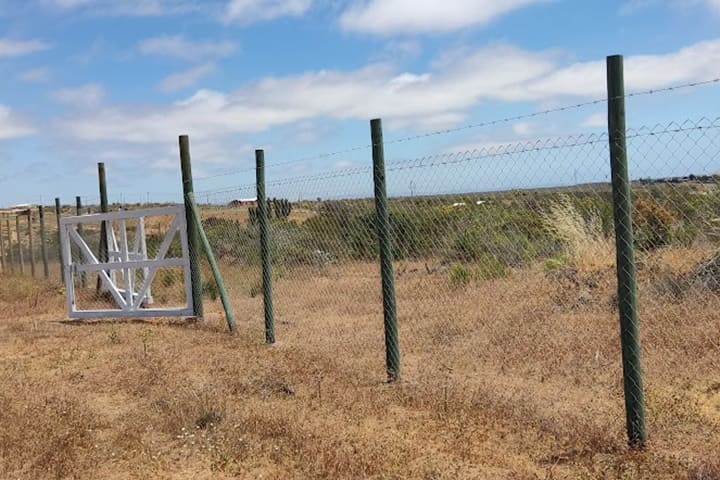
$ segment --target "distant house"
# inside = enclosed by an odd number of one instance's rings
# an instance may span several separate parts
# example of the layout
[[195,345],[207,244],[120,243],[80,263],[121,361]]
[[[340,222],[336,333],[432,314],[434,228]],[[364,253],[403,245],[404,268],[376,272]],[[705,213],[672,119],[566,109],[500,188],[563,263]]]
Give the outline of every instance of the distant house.
[[257,204],[257,199],[258,198],[254,197],[253,198],[237,199],[233,199],[233,200],[229,202],[228,206],[232,207],[249,206],[253,206]]

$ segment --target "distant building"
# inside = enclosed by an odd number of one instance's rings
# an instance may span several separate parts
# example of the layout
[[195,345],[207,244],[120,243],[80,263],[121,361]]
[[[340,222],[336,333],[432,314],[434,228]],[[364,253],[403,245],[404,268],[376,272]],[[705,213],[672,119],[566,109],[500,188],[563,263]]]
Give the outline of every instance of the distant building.
[[249,206],[255,206],[257,203],[257,199],[258,198],[254,197],[253,198],[237,199],[233,199],[233,200],[229,202],[228,206],[232,207]]
[[19,204],[8,208],[0,208],[0,214],[5,215],[29,215],[34,205],[28,204]]

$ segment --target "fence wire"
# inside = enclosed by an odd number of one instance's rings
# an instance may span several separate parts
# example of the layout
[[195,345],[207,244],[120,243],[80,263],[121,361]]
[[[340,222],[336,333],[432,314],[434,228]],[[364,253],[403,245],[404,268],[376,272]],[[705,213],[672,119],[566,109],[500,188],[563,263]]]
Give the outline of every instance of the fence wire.
[[[468,408],[501,413],[503,420],[528,425],[568,442],[580,451],[611,452],[623,443],[625,425],[609,142],[607,134],[590,134],[503,145],[479,145],[477,149],[410,159],[396,157],[388,144],[386,165],[389,214],[402,369],[401,394],[406,402],[431,402],[441,409]],[[649,435],[660,448],[690,457],[710,454],[720,442],[720,170],[720,119],[702,119],[627,131],[627,153],[630,173],[634,255],[637,263],[638,317]],[[287,179],[276,171],[267,180],[276,338],[316,368],[321,383],[324,369],[338,369],[360,384],[380,381],[384,371],[383,305],[371,158],[364,166]],[[220,268],[241,328],[262,339],[263,293],[256,185],[252,184],[199,193],[202,222]],[[58,235],[53,208],[45,207],[45,241],[41,239],[36,211],[31,218],[32,250],[25,216],[6,216],[1,220],[3,271],[30,274],[32,257],[38,279],[43,275],[41,245],[46,247],[50,281],[59,281]],[[184,298],[181,274],[172,269],[160,274],[152,296],[172,306]],[[220,315],[219,293],[202,252],[189,252],[201,261],[205,316]],[[96,278],[73,277],[81,299],[93,307],[108,301],[97,295]],[[146,224],[147,256],[154,257],[168,225],[162,218]],[[97,255],[101,255],[99,224],[84,232]],[[71,207],[63,207],[63,216],[74,213]]]
[[[538,428],[583,449],[611,451],[623,443],[625,424],[608,136],[598,134],[566,137],[409,159],[396,158],[387,151],[387,182],[403,380],[407,395],[451,409],[459,405],[503,413],[503,418]],[[719,391],[716,380],[720,365],[720,253],[720,120],[705,119],[633,130],[627,133],[635,255],[637,259],[638,310],[649,433],[656,445],[693,455],[720,443]],[[360,383],[378,381],[384,370],[383,309],[372,167],[368,166],[294,178],[270,177],[266,185],[269,207],[277,341],[305,354],[308,362],[344,371]],[[203,224],[218,259],[238,318],[262,337],[262,282],[257,214],[254,185],[207,194],[202,210]]]
[[43,211],[43,221],[40,220],[39,207],[20,208],[0,213],[0,270],[5,274],[23,275],[39,279],[44,278],[54,281],[60,281],[60,254],[57,218],[53,206],[44,206]]

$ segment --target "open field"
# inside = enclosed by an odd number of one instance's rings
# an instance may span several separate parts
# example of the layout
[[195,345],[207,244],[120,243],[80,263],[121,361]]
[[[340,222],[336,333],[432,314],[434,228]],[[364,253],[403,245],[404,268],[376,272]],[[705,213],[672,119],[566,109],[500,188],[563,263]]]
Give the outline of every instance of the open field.
[[509,478],[623,478],[720,479],[720,299],[690,288],[679,295],[660,292],[654,272],[683,276],[713,250],[667,246],[642,259],[640,293],[649,440],[644,452],[626,450],[617,317],[613,304],[614,272],[609,266],[548,271],[540,262],[513,269],[500,278],[477,279],[459,288],[445,272],[425,268],[425,262],[403,261],[396,264],[404,379],[397,385],[385,385],[382,322],[378,266],[364,262],[286,269],[276,282],[277,346],[262,344],[262,298],[249,289],[258,275],[253,268],[226,265],[223,270],[240,323],[236,336],[226,334],[219,303],[206,301],[207,321],[203,324],[121,323],[77,326],[57,322],[64,317],[61,287],[14,276],[0,276],[0,390],[1,399],[0,477],[7,478]]
[[[525,191],[392,199],[390,211],[402,359],[402,381],[386,385],[381,286],[372,201],[363,199],[296,204],[288,218],[274,219],[271,226],[277,345],[264,346],[259,244],[256,225],[248,222],[247,208],[203,206],[203,223],[220,266],[240,326],[235,335],[228,334],[207,266],[203,265],[206,322],[166,321],[64,324],[64,290],[57,282],[57,258],[51,258],[50,282],[7,273],[0,274],[0,424],[0,478],[162,478],[587,479],[720,479],[720,268],[718,222],[720,194],[713,184],[660,185],[638,188],[634,204],[640,325],[649,441],[645,451],[627,450],[610,195],[605,185],[587,186],[571,191]],[[180,301],[181,281],[177,272],[160,276],[152,292],[159,302]],[[149,256],[156,252],[168,219],[157,218],[147,224]],[[84,288],[76,283],[78,299],[98,308],[108,300],[95,294],[92,276]],[[86,229],[92,248],[99,244],[99,228]],[[51,234],[48,247],[54,252],[57,240]]]

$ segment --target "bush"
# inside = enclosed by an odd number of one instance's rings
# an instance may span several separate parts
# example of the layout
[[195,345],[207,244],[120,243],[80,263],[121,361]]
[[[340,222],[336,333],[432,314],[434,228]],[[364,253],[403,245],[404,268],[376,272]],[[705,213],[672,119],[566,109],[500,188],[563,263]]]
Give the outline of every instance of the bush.
[[548,259],[544,262],[543,267],[546,272],[559,270],[563,268],[567,265],[568,261],[567,257],[564,255],[559,255]]
[[215,301],[219,296],[219,290],[215,281],[211,279],[212,280],[207,280],[202,283],[202,292],[203,296],[209,297],[211,300]]
[[203,227],[215,256],[217,260],[227,259],[237,261],[241,261],[248,265],[258,265],[260,261],[259,239],[256,229],[246,227],[239,222],[223,218],[211,217],[203,221]]
[[451,283],[453,287],[465,287],[470,284],[474,276],[473,272],[469,268],[462,264],[454,264],[450,267],[449,274]]
[[490,255],[485,255],[478,260],[478,265],[477,276],[482,279],[491,279],[504,277],[507,273],[507,266],[504,264],[494,256]]
[[671,244],[673,229],[677,221],[676,215],[668,208],[650,197],[645,197],[637,200],[634,207],[633,216],[633,221],[636,246],[644,250],[651,250]]
[[450,250],[450,255],[452,259],[468,262],[478,262],[492,258],[496,262],[504,267],[514,267],[524,265],[539,255],[543,249],[539,248],[542,241],[538,238],[532,239],[515,224],[507,223],[497,224],[493,221],[481,222],[477,221],[472,226],[459,230],[452,242]]

